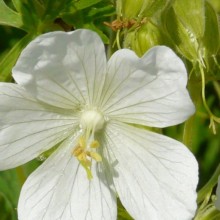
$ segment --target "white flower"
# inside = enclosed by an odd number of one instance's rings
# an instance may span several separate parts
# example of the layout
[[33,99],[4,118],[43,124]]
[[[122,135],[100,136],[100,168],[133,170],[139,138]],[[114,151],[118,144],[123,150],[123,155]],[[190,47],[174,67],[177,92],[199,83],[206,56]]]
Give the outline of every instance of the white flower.
[[220,177],[219,175],[218,181],[218,185],[216,191],[217,200],[215,202],[215,206],[220,212]]
[[121,201],[134,220],[187,220],[192,218],[196,209],[196,187],[198,180],[197,162],[194,157],[184,145],[172,139],[147,130],[138,125],[161,128],[181,123],[194,113],[194,107],[186,89],[187,75],[183,62],[169,48],[162,46],[155,47],[145,54],[142,58],[138,58],[130,49],[117,50],[107,63],[103,43],[96,34],[88,30],[78,30],[70,33],[58,32],[48,33],[38,37],[25,48],[13,70],[13,76],[17,84],[5,83],[0,83],[0,166],[2,170],[16,167],[29,161],[59,143],[59,148],[35,171],[29,176],[22,189],[19,201],[18,210],[19,220],[115,220],[117,215],[116,197],[119,196]]

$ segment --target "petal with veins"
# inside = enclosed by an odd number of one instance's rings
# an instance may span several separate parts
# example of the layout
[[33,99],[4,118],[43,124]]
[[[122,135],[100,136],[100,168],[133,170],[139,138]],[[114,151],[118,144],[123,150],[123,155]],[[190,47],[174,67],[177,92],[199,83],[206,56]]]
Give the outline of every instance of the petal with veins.
[[126,209],[134,219],[139,220],[153,219],[154,220],[191,220],[196,210],[196,188],[198,181],[198,166],[194,157],[188,149],[181,143],[167,137],[144,130],[132,127],[128,125],[111,122],[106,128],[105,143],[108,149],[105,155],[109,154],[111,159],[111,163],[115,164],[112,168],[112,175],[116,190],[122,203]]
[[100,101],[103,109],[112,118],[129,123],[141,124],[152,127],[164,127],[174,125],[185,121],[188,117],[194,113],[194,106],[186,89],[187,73],[183,63],[172,50],[164,46],[159,46],[153,48],[141,58],[138,58],[135,53],[127,49],[123,49],[115,52],[110,59],[108,63],[108,69],[105,82],[102,93],[102,100]]
[[77,137],[73,137],[66,140],[55,153],[48,158],[40,167],[29,176],[22,189],[19,201],[18,212],[19,220],[25,220],[29,219],[33,220],[37,220],[41,219],[48,220],[54,219],[55,220],[115,220],[117,215],[116,200],[114,190],[110,188],[111,183],[108,180],[107,174],[102,169],[99,165],[94,162],[92,165],[93,179],[88,181],[84,167],[80,166],[78,160],[72,155],[72,151],[76,142]]
[[73,109],[83,104],[96,104],[100,94],[101,84],[100,82],[104,82],[104,75],[106,71],[106,58],[104,49],[104,45],[96,33],[88,30],[75,30],[77,31],[67,33],[63,32],[51,32],[38,37],[34,40],[24,49],[15,66],[13,69],[13,77],[17,83],[23,86],[37,98],[45,102],[59,107]]
[[72,112],[42,104],[34,99],[24,91],[24,89],[15,84],[0,83],[0,156],[0,170],[12,168],[20,165],[31,160],[69,136],[75,130],[77,119]]

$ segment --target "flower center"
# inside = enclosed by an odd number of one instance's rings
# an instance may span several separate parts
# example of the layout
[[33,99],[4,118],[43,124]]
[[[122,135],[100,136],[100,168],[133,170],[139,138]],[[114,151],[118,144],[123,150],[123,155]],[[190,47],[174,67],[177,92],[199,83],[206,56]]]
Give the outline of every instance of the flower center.
[[83,130],[84,129],[91,131],[89,132],[94,132],[102,129],[104,125],[105,122],[104,117],[101,113],[95,110],[87,110],[82,113],[80,120],[80,124]]
[[99,112],[95,110],[87,110],[82,113],[80,120],[80,125],[83,131],[83,134],[79,139],[72,153],[78,159],[80,163],[84,168],[86,170],[88,179],[92,179],[92,175],[91,168],[93,158],[96,162],[100,162],[102,161],[102,157],[101,156],[97,151],[97,150],[100,145],[98,141],[94,139],[95,132],[101,130],[104,126],[105,120],[103,115]]

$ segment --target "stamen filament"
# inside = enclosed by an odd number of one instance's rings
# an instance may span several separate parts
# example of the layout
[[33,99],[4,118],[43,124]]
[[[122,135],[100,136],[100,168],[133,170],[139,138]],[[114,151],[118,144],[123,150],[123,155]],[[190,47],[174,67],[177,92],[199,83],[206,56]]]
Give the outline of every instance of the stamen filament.
[[102,158],[98,153],[94,152],[87,152],[87,155],[98,162],[101,162],[102,160]]

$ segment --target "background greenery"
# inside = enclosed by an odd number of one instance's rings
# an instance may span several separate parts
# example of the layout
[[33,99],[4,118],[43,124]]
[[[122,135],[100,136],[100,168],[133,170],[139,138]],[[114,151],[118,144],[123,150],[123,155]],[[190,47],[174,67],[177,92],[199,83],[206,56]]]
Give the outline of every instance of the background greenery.
[[[125,47],[133,49],[140,56],[153,46],[158,45],[166,45],[172,48],[183,60],[188,70],[189,76],[188,88],[197,110],[195,115],[184,124],[167,128],[161,132],[186,144],[195,155],[199,163],[200,173],[198,201],[199,208],[195,220],[220,220],[220,213],[213,206],[217,178],[220,173],[220,137],[219,133],[220,111],[220,36],[219,32],[220,24],[220,0],[160,0],[156,1],[148,0],[76,0],[0,0],[0,82],[12,82],[11,70],[23,48],[35,37],[43,33],[56,30],[69,31],[80,28],[86,28],[96,31],[105,42],[108,56],[118,49]],[[19,193],[22,185],[28,175],[43,162],[37,159],[25,165],[8,171],[0,172],[0,220],[17,220],[16,210]],[[118,200],[118,220],[132,219],[126,212]]]

